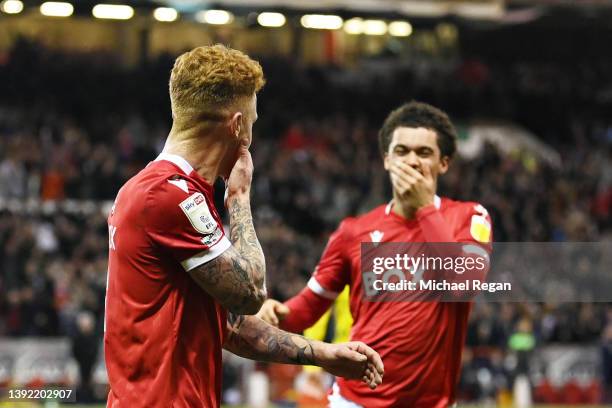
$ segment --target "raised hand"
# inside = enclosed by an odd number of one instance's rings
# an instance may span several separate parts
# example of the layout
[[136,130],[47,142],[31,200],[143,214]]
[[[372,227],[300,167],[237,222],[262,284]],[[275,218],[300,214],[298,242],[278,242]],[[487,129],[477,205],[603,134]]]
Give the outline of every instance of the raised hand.
[[238,196],[246,194],[248,196],[251,187],[253,172],[253,163],[251,155],[248,149],[248,141],[242,141],[238,148],[238,157],[234,166],[226,182],[226,199],[229,199],[234,196]]
[[425,165],[421,167],[422,173],[408,164],[400,160],[393,160],[390,164],[391,181],[395,190],[399,193],[400,203],[403,207],[418,209],[433,203],[435,194],[436,184],[429,167]]
[[258,317],[268,323],[274,326],[278,327],[280,321],[284,319],[290,312],[290,309],[282,303],[277,301],[273,299],[267,299],[262,306],[260,310],[256,315]]

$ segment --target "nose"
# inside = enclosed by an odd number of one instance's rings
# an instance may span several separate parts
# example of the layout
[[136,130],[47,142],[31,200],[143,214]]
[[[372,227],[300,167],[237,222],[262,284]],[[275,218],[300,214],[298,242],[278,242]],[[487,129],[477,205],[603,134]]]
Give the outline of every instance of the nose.
[[415,168],[418,168],[420,164],[418,155],[413,151],[411,151],[405,156],[405,160],[407,164]]

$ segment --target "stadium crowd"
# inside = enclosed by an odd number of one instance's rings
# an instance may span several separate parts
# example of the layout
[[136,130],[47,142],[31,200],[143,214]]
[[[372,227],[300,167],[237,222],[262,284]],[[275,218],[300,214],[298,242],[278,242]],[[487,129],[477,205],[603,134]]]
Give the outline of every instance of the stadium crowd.
[[[393,67],[378,59],[363,63],[360,74],[334,66],[311,67],[278,59],[261,60],[269,82],[259,98],[259,121],[255,127],[253,150],[255,169],[253,204],[256,228],[266,254],[270,295],[283,300],[303,288],[331,231],[343,216],[359,213],[385,202],[390,192],[377,144],[377,129],[388,110],[411,98],[423,100],[445,109],[459,123],[483,116],[517,122],[534,132],[561,154],[562,164],[558,169],[533,161],[524,153],[505,155],[489,145],[477,159],[456,158],[449,174],[441,180],[441,193],[455,199],[479,201],[492,213],[495,241],[596,241],[612,239],[612,121],[603,114],[612,102],[612,77],[604,65],[561,65],[524,61],[506,65],[477,61],[434,62]],[[0,336],[83,336],[79,317],[85,312],[96,320],[95,333],[102,333],[108,237],[104,202],[112,200],[121,184],[152,160],[162,148],[170,120],[166,84],[173,57],[166,55],[135,68],[126,68],[103,54],[67,54],[22,41],[0,61],[0,77],[12,79],[0,83]],[[554,342],[612,345],[612,308],[605,304],[479,304],[472,315],[467,345],[506,348],[513,333],[527,326],[539,345]],[[217,185],[218,207],[222,207],[223,185]],[[51,205],[74,199],[73,206]]]

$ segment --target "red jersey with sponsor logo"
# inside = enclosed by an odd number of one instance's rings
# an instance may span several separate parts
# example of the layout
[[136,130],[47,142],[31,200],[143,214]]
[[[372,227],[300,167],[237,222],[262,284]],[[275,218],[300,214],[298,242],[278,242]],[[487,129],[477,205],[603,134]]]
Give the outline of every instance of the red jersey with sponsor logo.
[[191,279],[187,271],[214,259],[232,245],[224,234],[219,216],[214,206],[212,188],[182,157],[163,154],[123,186],[119,192],[109,218],[109,265],[106,304],[105,339],[105,356],[110,386],[108,407],[218,407],[220,403],[221,381],[221,350],[225,335],[226,311]]
[[375,278],[363,275],[361,268],[361,242],[467,242],[475,244],[490,253],[491,228],[489,215],[481,205],[471,202],[462,202],[436,197],[436,204],[420,209],[414,219],[408,220],[394,213],[390,205],[379,207],[361,217],[345,219],[330,239],[327,247],[308,285],[310,291],[332,300],[346,285],[350,285],[350,308],[354,321],[350,339],[365,342],[379,353],[385,365],[384,382],[374,390],[370,390],[363,382],[337,379],[340,396],[368,408],[388,407],[435,408],[446,407],[454,403],[456,386],[460,373],[461,355],[466,333],[471,303],[413,302],[400,301],[384,302],[364,301],[364,279]]

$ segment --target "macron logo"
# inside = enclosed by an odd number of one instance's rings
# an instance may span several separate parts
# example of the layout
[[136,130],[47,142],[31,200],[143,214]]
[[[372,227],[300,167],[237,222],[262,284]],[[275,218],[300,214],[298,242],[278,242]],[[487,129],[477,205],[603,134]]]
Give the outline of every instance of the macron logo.
[[174,185],[182,190],[186,193],[188,193],[188,186],[186,180],[182,179],[179,179],[177,180],[172,179],[167,181],[173,185]]
[[384,233],[378,230],[377,230],[370,232],[370,237],[372,242],[375,243],[380,243],[384,235]]

